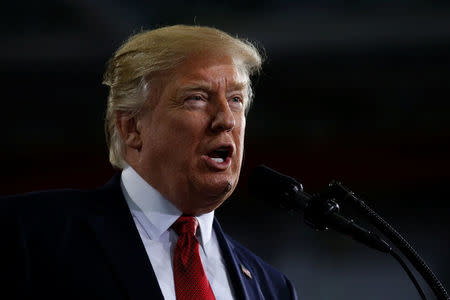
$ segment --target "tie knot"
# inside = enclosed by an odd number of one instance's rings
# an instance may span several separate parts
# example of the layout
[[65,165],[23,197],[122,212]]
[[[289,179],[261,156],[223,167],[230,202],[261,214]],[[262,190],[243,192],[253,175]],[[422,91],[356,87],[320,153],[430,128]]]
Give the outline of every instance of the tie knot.
[[191,235],[195,235],[198,224],[198,222],[196,218],[192,216],[180,216],[175,223],[171,226],[178,235],[179,236],[187,233]]

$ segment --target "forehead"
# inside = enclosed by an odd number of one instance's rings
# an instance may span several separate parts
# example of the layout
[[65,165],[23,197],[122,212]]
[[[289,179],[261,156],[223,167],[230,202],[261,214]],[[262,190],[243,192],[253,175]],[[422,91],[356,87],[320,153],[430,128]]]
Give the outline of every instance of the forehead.
[[188,59],[176,67],[172,72],[171,81],[176,88],[186,88],[198,86],[207,89],[215,89],[220,87],[224,87],[227,89],[246,89],[249,83],[249,79],[244,69],[236,64],[231,57],[227,56],[207,55],[202,56],[198,55]]

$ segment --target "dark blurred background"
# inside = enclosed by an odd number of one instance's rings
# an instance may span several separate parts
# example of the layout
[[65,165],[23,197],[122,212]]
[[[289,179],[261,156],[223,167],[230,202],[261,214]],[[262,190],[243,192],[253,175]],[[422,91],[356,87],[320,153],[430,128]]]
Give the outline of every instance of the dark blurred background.
[[333,231],[315,233],[297,219],[263,201],[249,197],[246,185],[251,170],[261,162],[298,179],[309,193],[321,191],[332,178],[342,181],[393,224],[416,248],[446,286],[450,287],[449,231],[450,227],[449,157],[450,109],[450,4],[446,1],[329,1],[201,1],[94,1],[80,0],[52,1],[7,1],[2,4],[2,40],[0,51],[2,82],[2,166],[1,195],[57,188],[94,188],[106,182],[115,172],[108,164],[103,131],[103,121],[107,90],[101,83],[105,63],[124,39],[140,30],[181,23],[213,26],[253,41],[264,47],[267,55],[264,71],[255,83],[256,99],[248,117],[245,161],[238,190],[216,213],[226,231],[286,274],[294,283],[301,299],[419,299],[407,276],[394,260]]

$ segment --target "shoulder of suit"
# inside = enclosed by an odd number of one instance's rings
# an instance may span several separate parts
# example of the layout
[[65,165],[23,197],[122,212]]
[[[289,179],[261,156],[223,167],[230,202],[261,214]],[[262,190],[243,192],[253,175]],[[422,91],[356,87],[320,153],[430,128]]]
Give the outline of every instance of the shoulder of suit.
[[61,215],[68,214],[75,214],[84,211],[90,207],[95,206],[96,200],[100,189],[92,190],[84,190],[66,189],[64,190],[51,190],[34,192],[23,194],[0,197],[0,215],[6,215],[18,214],[23,215],[34,215],[38,214],[41,216],[57,214]]
[[40,191],[23,194],[0,197],[0,214],[4,213],[9,214],[16,212],[23,214],[38,212],[42,214],[55,212],[61,215],[70,214],[84,213],[93,209],[102,208],[109,205],[112,199],[121,199],[122,194],[120,186],[120,173],[116,173],[105,185],[89,190],[72,189],[52,190]]

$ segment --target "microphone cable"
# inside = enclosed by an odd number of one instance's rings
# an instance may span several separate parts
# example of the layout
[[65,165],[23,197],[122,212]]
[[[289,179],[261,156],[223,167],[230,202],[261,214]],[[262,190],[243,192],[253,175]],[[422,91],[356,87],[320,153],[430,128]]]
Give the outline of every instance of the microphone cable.
[[420,285],[412,272],[408,267],[407,265],[397,253],[393,251],[390,252],[390,253],[397,261],[402,267],[407,274],[410,279],[413,283],[417,290],[420,296],[423,300],[427,300],[427,299]]

